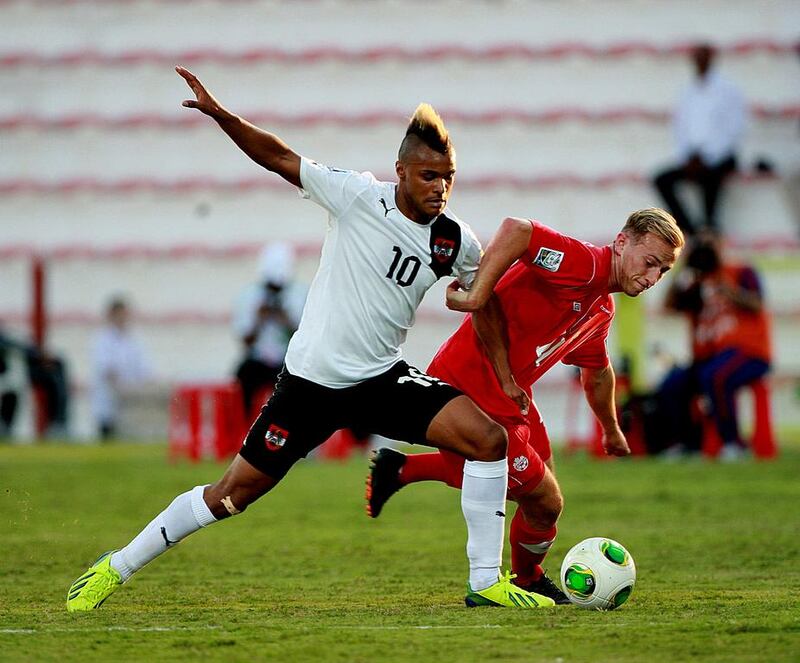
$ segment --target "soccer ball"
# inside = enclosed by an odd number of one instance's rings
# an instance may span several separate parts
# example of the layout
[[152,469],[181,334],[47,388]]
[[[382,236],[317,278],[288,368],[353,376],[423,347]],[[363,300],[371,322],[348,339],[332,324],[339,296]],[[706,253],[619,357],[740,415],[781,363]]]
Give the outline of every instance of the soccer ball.
[[634,560],[628,551],[619,543],[611,539],[603,537],[593,537],[578,543],[566,554],[561,567],[561,583],[564,591],[572,603],[584,608],[600,610],[613,610],[623,604],[630,597],[636,578],[636,570]]

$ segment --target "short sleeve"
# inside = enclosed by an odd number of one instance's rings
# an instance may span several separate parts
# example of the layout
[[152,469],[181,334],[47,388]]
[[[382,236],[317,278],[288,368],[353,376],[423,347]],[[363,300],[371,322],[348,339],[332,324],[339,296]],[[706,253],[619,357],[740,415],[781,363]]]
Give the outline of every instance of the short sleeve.
[[560,233],[536,221],[531,221],[533,229],[528,247],[521,260],[540,277],[556,286],[571,287],[591,285],[598,272],[598,264],[595,247]]
[[377,181],[372,174],[348,170],[342,170],[322,165],[303,157],[300,165],[301,195],[305,198],[309,199],[323,207],[336,216],[344,212],[358,195]]
[[479,265],[482,255],[482,248],[479,241],[471,229],[465,225],[461,225],[461,232],[462,238],[461,249],[458,260],[454,266],[454,274],[463,288],[469,290],[472,286],[476,277]]

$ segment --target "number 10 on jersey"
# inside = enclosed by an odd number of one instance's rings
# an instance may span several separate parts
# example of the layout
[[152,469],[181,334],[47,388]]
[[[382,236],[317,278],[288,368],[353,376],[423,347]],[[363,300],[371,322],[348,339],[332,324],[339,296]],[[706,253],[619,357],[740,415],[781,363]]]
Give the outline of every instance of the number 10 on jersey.
[[419,271],[421,264],[421,260],[416,256],[407,256],[403,257],[402,251],[398,246],[393,246],[394,256],[388,271],[385,276],[391,280],[395,280],[401,287],[407,287],[413,283]]

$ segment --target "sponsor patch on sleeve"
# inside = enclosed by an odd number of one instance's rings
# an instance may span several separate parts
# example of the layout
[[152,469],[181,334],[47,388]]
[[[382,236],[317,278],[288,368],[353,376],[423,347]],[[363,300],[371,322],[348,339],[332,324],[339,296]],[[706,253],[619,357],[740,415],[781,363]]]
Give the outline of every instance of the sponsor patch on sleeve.
[[551,272],[557,272],[564,257],[564,252],[544,247],[541,247],[532,263]]

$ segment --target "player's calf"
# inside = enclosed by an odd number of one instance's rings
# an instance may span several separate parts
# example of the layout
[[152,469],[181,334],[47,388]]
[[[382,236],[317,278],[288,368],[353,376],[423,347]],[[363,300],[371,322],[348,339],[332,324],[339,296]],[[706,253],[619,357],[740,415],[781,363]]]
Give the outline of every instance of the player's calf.
[[272,489],[279,482],[254,467],[240,456],[237,456],[221,479],[215,483],[206,487],[203,497],[206,504],[217,520],[223,519],[243,513],[248,506]]

